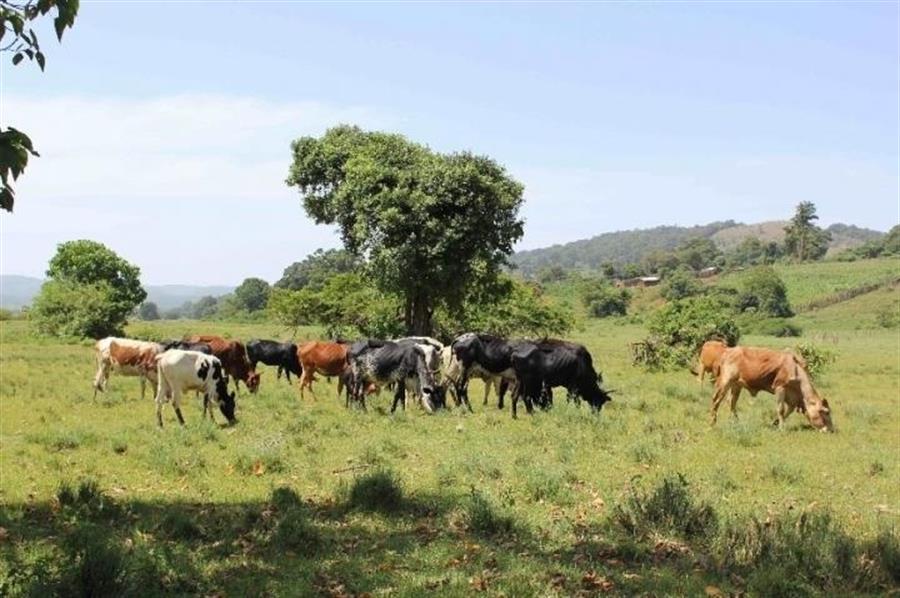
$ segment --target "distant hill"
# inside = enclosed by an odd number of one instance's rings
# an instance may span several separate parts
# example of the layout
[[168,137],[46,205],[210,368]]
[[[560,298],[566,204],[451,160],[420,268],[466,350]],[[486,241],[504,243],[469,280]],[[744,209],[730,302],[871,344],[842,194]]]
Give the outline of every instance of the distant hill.
[[[178,307],[188,301],[194,301],[206,295],[219,296],[231,293],[235,287],[231,286],[152,285],[144,285],[148,295],[147,300],[157,303],[158,307],[163,310]],[[0,307],[7,309],[16,309],[30,304],[39,291],[44,281],[39,278],[15,275],[0,275]]]
[[[773,221],[751,224],[725,221],[690,227],[668,226],[606,233],[590,238],[544,248],[518,252],[512,256],[511,261],[523,274],[532,275],[544,267],[559,266],[568,269],[596,269],[607,262],[619,265],[639,262],[647,254],[657,250],[671,250],[690,238],[701,237],[710,238],[725,251],[732,248],[748,236],[756,236],[765,241],[783,242],[785,221]],[[856,246],[880,237],[886,233],[844,224],[834,224],[826,229],[833,234],[829,253]]]

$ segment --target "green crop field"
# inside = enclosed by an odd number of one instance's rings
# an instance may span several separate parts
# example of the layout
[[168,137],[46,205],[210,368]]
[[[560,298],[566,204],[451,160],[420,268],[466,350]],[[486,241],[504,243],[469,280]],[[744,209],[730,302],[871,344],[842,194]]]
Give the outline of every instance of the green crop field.
[[[93,351],[90,343],[68,344],[32,336],[25,321],[0,322],[0,594],[160,595],[411,596],[423,595],[563,596],[599,594],[726,595],[885,594],[900,585],[900,339],[897,328],[884,328],[873,314],[898,307],[900,289],[891,286],[798,317],[806,338],[744,337],[741,343],[782,348],[803,340],[820,344],[837,356],[816,384],[832,405],[837,434],[814,433],[797,413],[783,432],[772,428],[774,397],[742,395],[737,421],[722,413],[715,429],[708,424],[710,384],[700,388],[690,372],[647,373],[630,365],[628,344],[647,334],[643,327],[620,320],[591,320],[571,338],[588,345],[615,397],[599,416],[570,404],[557,392],[554,409],[514,420],[492,403],[482,407],[480,384],[473,381],[473,414],[454,409],[428,416],[418,408],[390,415],[388,393],[371,401],[369,412],[347,411],[326,381],[317,382],[317,399],[300,400],[297,390],[265,368],[260,393],[238,397],[238,424],[225,429],[202,420],[198,403],[191,399],[184,408],[186,426],[179,427],[169,406],[164,411],[165,428],[157,429],[152,393],[141,400],[136,378],[111,377],[108,392],[92,400]],[[796,304],[896,272],[896,261],[792,267],[781,270]],[[128,334],[148,338],[176,337],[186,333],[221,333],[237,338],[284,338],[289,334],[273,325],[178,321],[134,324]],[[318,331],[304,328],[298,338],[314,338]]]

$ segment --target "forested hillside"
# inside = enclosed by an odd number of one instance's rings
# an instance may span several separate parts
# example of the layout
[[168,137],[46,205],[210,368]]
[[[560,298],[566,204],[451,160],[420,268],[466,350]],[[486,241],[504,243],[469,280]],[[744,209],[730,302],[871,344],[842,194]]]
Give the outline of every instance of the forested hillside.
[[[524,275],[533,275],[543,268],[557,266],[567,269],[597,269],[608,262],[617,266],[640,262],[646,255],[659,250],[672,250],[690,238],[711,238],[721,249],[726,250],[736,246],[746,237],[756,237],[765,242],[783,242],[785,221],[771,221],[754,224],[744,224],[729,220],[690,227],[668,226],[606,233],[590,238],[544,248],[518,252],[512,256],[511,261]],[[885,233],[850,225],[836,223],[826,229],[831,235],[829,253],[859,245],[881,237]]]

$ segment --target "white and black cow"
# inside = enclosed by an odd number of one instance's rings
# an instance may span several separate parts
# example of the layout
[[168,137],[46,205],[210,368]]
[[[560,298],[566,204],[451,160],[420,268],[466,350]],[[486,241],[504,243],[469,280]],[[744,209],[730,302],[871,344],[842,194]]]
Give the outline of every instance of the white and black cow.
[[246,344],[246,351],[252,367],[255,370],[257,364],[261,362],[267,365],[277,367],[277,380],[284,373],[289,384],[291,383],[290,374],[301,376],[302,368],[298,356],[296,344],[288,342],[280,342],[269,340],[253,339]]
[[[517,379],[512,365],[511,356],[516,347],[524,341],[512,341],[499,337],[486,334],[467,333],[458,337],[451,345],[453,354],[462,367],[462,372],[456,384],[456,394],[459,400],[466,404],[470,411],[472,410],[468,395],[468,381],[474,376],[476,371],[482,376],[486,374],[500,377],[504,381],[510,384],[515,384]],[[499,395],[499,408],[503,409],[503,389]]]
[[349,350],[348,357],[351,367],[354,399],[365,409],[365,392],[370,384],[382,387],[395,384],[395,394],[391,412],[395,411],[398,404],[403,403],[407,387],[411,389],[417,397],[421,397],[423,406],[430,414],[442,401],[440,393],[436,392],[434,377],[426,362],[426,353],[417,342],[399,342],[369,339],[354,343]]
[[538,341],[517,343],[511,354],[511,361],[520,386],[513,395],[512,411],[515,418],[518,399],[522,397],[529,413],[532,413],[532,404],[536,402],[546,405],[553,387],[565,387],[570,394],[584,399],[594,410],[599,411],[606,402],[611,400],[609,394],[600,387],[601,376],[594,370],[592,356],[583,345],[554,339],[543,339]]
[[[451,346],[446,346],[441,352],[441,380],[446,389],[450,392],[457,406],[461,405],[461,400],[457,392],[457,388],[462,381],[463,367],[454,354]],[[483,369],[475,362],[468,371],[468,379],[477,378],[482,380],[484,384],[484,392],[483,405],[487,405],[492,388],[499,399],[504,388],[504,380],[502,376],[493,374]],[[502,399],[499,406],[502,408]]]
[[183,392],[189,390],[204,392],[203,417],[209,410],[210,418],[214,420],[210,403],[216,404],[229,423],[236,423],[234,392],[229,394],[227,390],[228,378],[219,359],[214,356],[195,351],[172,349],[156,357],[158,384],[156,399],[158,425],[162,428],[162,405],[171,398],[177,418],[183,426],[184,421],[180,408],[180,399]]
[[213,355],[212,350],[209,344],[200,342],[190,342],[182,340],[170,340],[162,342],[165,351],[176,349],[187,351],[197,351],[209,355]]
[[[441,353],[445,346],[439,341],[431,337],[419,336],[412,336],[395,339],[392,341],[399,343],[411,343],[415,344],[421,348],[425,358],[426,367],[431,371],[434,380],[436,391],[440,386],[440,391],[443,392],[443,385],[441,375]],[[424,398],[421,394],[415,394],[414,384],[407,384],[407,389],[406,400],[413,398],[424,405]]]

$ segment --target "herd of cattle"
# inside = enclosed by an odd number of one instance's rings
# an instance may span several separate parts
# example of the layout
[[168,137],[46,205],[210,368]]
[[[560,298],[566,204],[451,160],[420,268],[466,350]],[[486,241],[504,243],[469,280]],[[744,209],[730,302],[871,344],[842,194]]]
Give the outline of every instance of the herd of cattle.
[[[203,412],[213,418],[213,404],[231,424],[235,422],[235,394],[241,381],[254,394],[260,386],[259,363],[277,367],[277,377],[298,376],[301,399],[307,389],[316,397],[312,387],[316,374],[337,380],[337,396],[345,395],[346,405],[366,408],[366,397],[385,388],[393,388],[392,412],[410,400],[417,402],[429,413],[446,406],[448,393],[456,405],[472,410],[467,391],[472,377],[485,381],[484,405],[493,389],[503,410],[505,393],[510,392],[513,418],[517,416],[517,403],[521,400],[530,414],[535,404],[545,410],[552,406],[553,388],[564,387],[570,400],[583,401],[598,412],[611,396],[602,386],[602,376],[595,368],[591,354],[582,344],[556,339],[512,340],[486,334],[465,333],[446,346],[431,337],[409,337],[391,340],[369,339],[357,341],[312,341],[299,344],[255,339],[246,344],[212,335],[197,335],[160,343],[112,337],[96,342],[97,371],[94,382],[94,394],[104,391],[111,372],[140,377],[142,399],[147,381],[157,386],[156,409],[158,425],[162,426],[162,406],[170,400],[180,423],[184,423],[180,408],[181,393],[192,390],[203,394]],[[730,394],[732,413],[736,415],[736,401],[744,387],[754,396],[761,390],[777,395],[779,426],[792,411],[803,412],[814,427],[824,431],[833,431],[828,402],[814,389],[804,359],[793,352],[745,347],[729,347],[715,339],[704,344],[699,356],[699,380],[709,371],[715,377],[716,387],[711,410],[712,424],[721,401]],[[229,379],[233,380],[236,391],[228,392]]]

